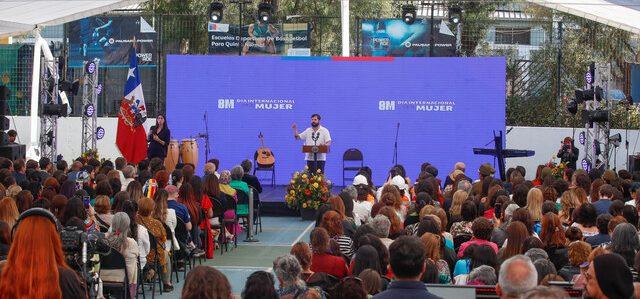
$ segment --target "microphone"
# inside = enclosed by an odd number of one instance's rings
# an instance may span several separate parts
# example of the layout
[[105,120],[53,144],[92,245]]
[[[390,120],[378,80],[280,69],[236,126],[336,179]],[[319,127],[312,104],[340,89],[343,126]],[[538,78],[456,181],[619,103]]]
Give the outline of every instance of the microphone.
[[195,137],[198,138],[205,138],[209,135],[205,134],[199,134]]
[[507,130],[505,135],[509,134],[514,128],[515,127],[512,127]]

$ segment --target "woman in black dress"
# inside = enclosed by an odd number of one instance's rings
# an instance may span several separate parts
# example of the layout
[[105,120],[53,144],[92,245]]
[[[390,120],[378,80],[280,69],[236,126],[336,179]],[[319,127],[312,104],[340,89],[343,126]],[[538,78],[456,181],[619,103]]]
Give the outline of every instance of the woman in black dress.
[[167,148],[170,141],[170,131],[166,122],[166,117],[162,114],[158,114],[156,121],[156,125],[151,127],[147,140],[149,141],[148,151],[147,155],[149,160],[153,158],[157,157],[164,160],[167,154]]

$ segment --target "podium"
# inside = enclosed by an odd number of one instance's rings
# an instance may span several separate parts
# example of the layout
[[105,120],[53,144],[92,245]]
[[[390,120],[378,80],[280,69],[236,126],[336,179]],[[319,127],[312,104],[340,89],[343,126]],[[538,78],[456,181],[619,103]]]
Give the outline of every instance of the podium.
[[318,168],[317,154],[320,153],[329,153],[330,151],[330,147],[326,145],[303,145],[302,150],[303,153],[312,153],[313,155],[313,162],[314,170],[313,168],[312,172],[316,173],[315,172]]

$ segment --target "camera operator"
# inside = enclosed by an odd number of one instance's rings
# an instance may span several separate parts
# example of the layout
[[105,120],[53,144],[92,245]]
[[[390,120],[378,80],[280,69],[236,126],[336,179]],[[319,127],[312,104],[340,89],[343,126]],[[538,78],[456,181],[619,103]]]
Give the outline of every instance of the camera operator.
[[60,238],[58,234],[55,216],[48,211],[40,208],[33,208],[24,212],[17,221],[10,251],[5,265],[0,276],[0,298],[87,298],[86,292],[83,284],[74,271],[69,268],[65,261]]
[[579,154],[579,150],[574,146],[572,137],[565,137],[558,152],[557,157],[561,159],[561,163],[565,163],[566,166],[576,171],[576,162],[578,159]]

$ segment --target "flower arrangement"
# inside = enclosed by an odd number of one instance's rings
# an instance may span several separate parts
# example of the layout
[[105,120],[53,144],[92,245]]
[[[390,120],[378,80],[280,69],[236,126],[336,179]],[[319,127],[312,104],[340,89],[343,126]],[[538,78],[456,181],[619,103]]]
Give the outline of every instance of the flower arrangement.
[[551,174],[557,179],[562,179],[566,168],[566,164],[565,163],[561,163],[557,164],[553,162],[550,162],[545,165],[546,166],[550,168],[551,168]]
[[287,188],[287,193],[285,196],[285,201],[288,207],[294,209],[316,209],[323,203],[327,201],[330,196],[330,191],[332,187],[331,181],[326,179],[325,174],[319,170],[315,173],[310,172],[306,165],[304,171],[295,173],[292,178]]
[[95,149],[89,149],[83,153],[82,156],[84,159],[88,161],[90,159],[94,158],[98,160],[100,160],[98,151]]

